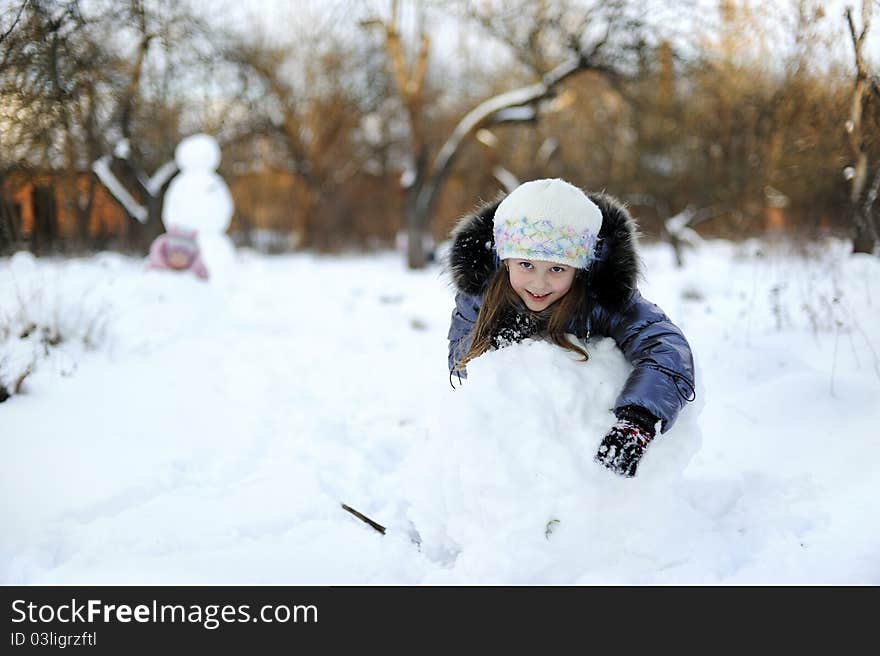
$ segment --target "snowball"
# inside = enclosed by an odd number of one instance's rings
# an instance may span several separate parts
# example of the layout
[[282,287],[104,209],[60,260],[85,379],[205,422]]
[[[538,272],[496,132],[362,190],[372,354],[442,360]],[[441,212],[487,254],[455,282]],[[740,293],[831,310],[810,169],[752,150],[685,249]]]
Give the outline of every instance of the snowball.
[[114,155],[118,158],[123,159],[127,159],[130,155],[130,143],[128,139],[121,139],[116,145],[114,149]]
[[682,420],[650,446],[633,480],[620,477],[592,461],[600,441],[616,420],[612,408],[632,368],[611,339],[604,338],[588,344],[589,362],[579,361],[575,355],[547,342],[529,340],[482,356],[468,364],[469,378],[444,400],[425,439],[414,450],[406,464],[404,479],[410,505],[406,513],[420,539],[423,553],[449,568],[448,579],[478,582],[576,582],[596,570],[608,576],[625,549],[659,553],[658,558],[669,557],[670,545],[681,544],[674,534],[696,513],[690,502],[673,492],[701,440],[693,420]]

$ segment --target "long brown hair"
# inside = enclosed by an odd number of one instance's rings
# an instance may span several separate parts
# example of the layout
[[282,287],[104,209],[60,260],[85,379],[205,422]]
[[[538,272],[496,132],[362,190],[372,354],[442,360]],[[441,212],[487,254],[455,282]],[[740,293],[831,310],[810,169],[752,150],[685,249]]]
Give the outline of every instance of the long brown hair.
[[468,362],[489,350],[492,346],[492,340],[504,319],[514,313],[527,314],[536,321],[540,333],[545,334],[548,339],[562,348],[577,353],[586,361],[590,358],[585,350],[571,342],[566,336],[566,327],[573,318],[585,322],[589,308],[589,293],[587,271],[582,269],[577,270],[571,286],[567,293],[559,300],[542,312],[534,312],[528,309],[511,285],[506,264],[502,263],[488,283],[476,321],[471,333],[472,339],[470,349],[456,363],[456,370],[463,370]]

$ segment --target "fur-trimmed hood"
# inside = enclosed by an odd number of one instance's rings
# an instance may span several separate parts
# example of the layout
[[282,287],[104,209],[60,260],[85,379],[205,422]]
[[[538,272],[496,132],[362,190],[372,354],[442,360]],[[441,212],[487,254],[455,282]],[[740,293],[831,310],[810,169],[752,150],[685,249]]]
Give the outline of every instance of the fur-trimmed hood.
[[[597,244],[597,256],[591,266],[590,277],[590,287],[597,300],[606,307],[615,307],[628,298],[636,287],[639,270],[639,263],[636,251],[636,223],[622,204],[611,196],[601,193],[587,195],[601,209],[603,220]],[[499,265],[499,261],[494,248],[493,225],[494,214],[504,195],[492,202],[485,204],[462,218],[452,232],[452,244],[448,264],[453,283],[457,290],[473,296],[480,296]]]

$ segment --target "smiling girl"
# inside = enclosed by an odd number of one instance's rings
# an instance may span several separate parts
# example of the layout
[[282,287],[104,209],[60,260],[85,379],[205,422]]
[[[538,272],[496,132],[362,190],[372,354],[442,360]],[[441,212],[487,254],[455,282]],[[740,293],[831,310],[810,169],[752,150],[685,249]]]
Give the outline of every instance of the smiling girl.
[[639,461],[660,425],[660,433],[669,430],[685,403],[694,399],[694,365],[690,346],[681,332],[657,306],[644,299],[637,290],[638,260],[635,249],[635,222],[621,204],[605,194],[588,195],[561,179],[525,182],[500,201],[484,206],[477,213],[464,217],[454,231],[449,265],[456,290],[456,303],[449,332],[449,365],[451,374],[466,375],[466,363],[484,353],[527,338],[545,338],[587,360],[588,352],[571,335],[583,341],[594,335],[611,336],[634,367],[614,407],[617,420],[598,446],[596,461],[622,476],[634,477]]

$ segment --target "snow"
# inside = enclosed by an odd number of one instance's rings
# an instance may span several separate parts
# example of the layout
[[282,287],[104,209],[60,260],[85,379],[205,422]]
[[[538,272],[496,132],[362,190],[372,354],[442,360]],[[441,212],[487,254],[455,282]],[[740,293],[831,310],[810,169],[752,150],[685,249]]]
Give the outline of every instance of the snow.
[[[639,465],[638,483],[611,475],[592,461],[597,445],[594,436],[604,435],[615,421],[611,408],[631,369],[611,339],[601,338],[588,345],[589,364],[579,364],[575,356],[551,344],[531,341],[490,353],[469,365],[469,376],[459,393],[449,395],[407,467],[412,476],[407,495],[412,507],[408,512],[426,554],[451,569],[433,574],[431,582],[465,582],[471,580],[506,583],[601,581],[622,576],[617,570],[622,553],[630,552],[639,558],[626,564],[625,576],[641,578],[680,559],[683,534],[706,531],[680,484],[682,473],[700,442],[693,406],[683,413],[674,428],[652,446]],[[556,527],[547,535],[549,522]]]
[[114,148],[114,156],[121,159],[127,159],[130,155],[130,143],[128,139],[123,138],[117,142]]
[[417,174],[415,168],[411,166],[406,166],[402,172],[400,178],[400,183],[401,187],[405,189],[409,189],[414,183],[416,179]]
[[509,192],[510,192],[520,185],[520,180],[511,171],[500,165],[498,165],[493,167],[492,171],[493,175],[504,187]]
[[[266,257],[242,250],[234,277],[221,287],[169,272],[144,272],[144,262],[106,252],[87,259],[0,258],[0,369],[26,351],[33,365],[19,392],[0,405],[0,522],[0,583],[880,583],[878,499],[880,394],[880,260],[851,255],[843,242],[822,243],[803,258],[781,245],[708,241],[686,253],[686,268],[675,270],[668,246],[646,246],[643,294],[664,308],[691,340],[698,366],[698,398],[649,449],[634,479],[618,478],[591,460],[613,417],[609,409],[630,367],[608,339],[593,339],[587,364],[554,346],[529,340],[470,362],[468,379],[452,390],[446,370],[446,337],[453,295],[440,268],[410,273],[398,255],[332,257],[301,255]],[[344,502],[389,528],[383,536],[341,509]],[[21,338],[23,323],[54,327],[62,339],[48,343],[38,329]]]
[[150,195],[157,196],[161,193],[162,188],[165,184],[174,174],[178,172],[177,162],[172,160],[165,163],[157,169],[153,175],[146,181],[144,185]]
[[525,122],[535,120],[537,112],[534,106],[526,105],[527,106],[511,107],[503,109],[495,113],[493,117],[493,123],[514,122],[520,121]]

